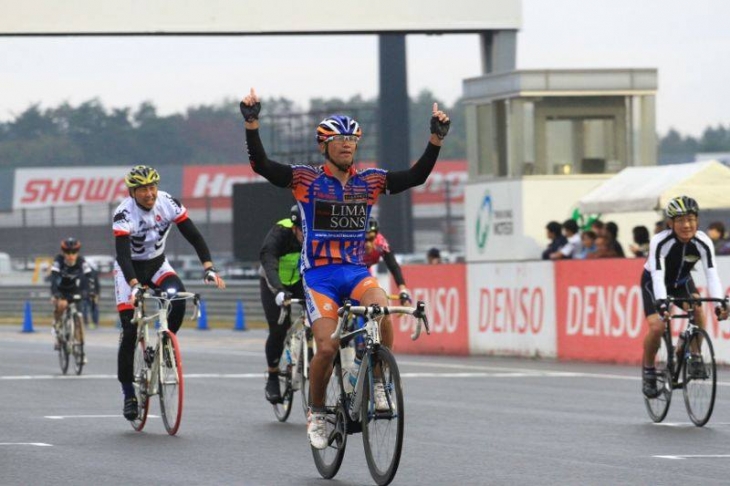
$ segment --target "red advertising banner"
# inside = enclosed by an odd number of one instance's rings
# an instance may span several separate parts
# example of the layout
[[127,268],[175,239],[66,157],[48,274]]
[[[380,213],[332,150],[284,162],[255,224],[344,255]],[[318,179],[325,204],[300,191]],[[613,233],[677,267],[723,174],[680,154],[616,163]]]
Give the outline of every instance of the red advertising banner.
[[610,362],[640,364],[643,347],[643,339],[647,329],[644,314],[640,282],[644,259],[614,259],[555,262],[555,280],[558,358]]
[[[182,195],[183,202],[189,207],[197,207],[193,199],[211,198],[211,207],[218,208],[231,208],[232,185],[238,183],[262,182],[266,180],[252,171],[249,163],[226,165],[209,165],[187,166],[183,168]],[[447,185],[452,203],[464,203],[464,188],[467,178],[467,162],[461,159],[453,161],[439,161],[434,168],[426,183],[413,189],[413,201],[414,205],[431,204],[443,204],[445,200],[445,192]],[[356,164],[358,168],[375,167],[374,162],[364,162]]]
[[[395,333],[394,350],[401,353],[466,355],[469,351],[466,282],[466,264],[441,264],[439,265],[411,265],[402,267],[404,277],[411,292],[414,303],[420,300],[425,302],[431,333],[427,336],[424,330],[418,340],[414,341],[410,338],[416,322],[411,316],[393,318],[393,328]],[[391,288],[397,288],[393,282]]]

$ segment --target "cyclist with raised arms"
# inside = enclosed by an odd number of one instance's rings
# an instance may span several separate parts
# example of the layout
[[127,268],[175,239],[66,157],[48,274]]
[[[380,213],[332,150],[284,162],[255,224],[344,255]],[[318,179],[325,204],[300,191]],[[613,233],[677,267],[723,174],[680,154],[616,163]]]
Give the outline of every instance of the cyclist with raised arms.
[[[51,267],[51,294],[54,307],[52,330],[54,341],[54,349],[58,350],[60,346],[58,339],[58,333],[63,315],[74,295],[82,293],[83,289],[88,288],[89,282],[92,276],[92,269],[88,262],[79,253],[81,249],[81,243],[77,238],[69,237],[60,242],[61,253],[55,257]],[[82,342],[83,340],[83,328],[82,331]],[[83,362],[87,362],[86,357]]]
[[[160,176],[156,169],[138,164],[124,178],[130,195],[116,208],[113,218],[113,232],[115,237],[116,255],[114,274],[116,302],[122,327],[118,355],[118,377],[124,396],[123,415],[129,421],[135,420],[138,415],[138,405],[133,386],[133,365],[137,328],[132,322],[137,296],[144,292],[144,287],[170,289],[179,292],[185,291],[185,287],[164,254],[165,245],[172,223],[176,224],[181,233],[194,248],[203,266],[203,279],[205,283],[213,283],[219,288],[225,288],[225,284],[213,264],[208,247],[203,237],[188,215],[188,211],[182,203],[166,192],[158,190]],[[176,334],[183,321],[186,306],[184,299],[172,302],[169,318],[169,329]]]
[[388,241],[380,231],[378,222],[375,218],[371,216],[368,222],[366,233],[365,252],[363,260],[367,267],[369,268],[375,265],[382,259],[399,288],[399,298],[401,305],[405,305],[411,302],[411,297],[404,280],[400,266],[396,260],[394,255],[391,251]]
[[[330,338],[336,327],[338,309],[345,299],[367,306],[373,304],[387,306],[387,295],[363,263],[366,230],[371,209],[382,193],[395,194],[424,183],[435,165],[442,144],[450,125],[449,117],[434,104],[430,125],[431,135],[425,152],[409,170],[391,171],[376,168],[357,170],[352,166],[362,131],[358,122],[348,116],[336,115],[325,118],[316,128],[316,138],[325,160],[322,166],[284,165],[268,159],[259,135],[260,100],[252,88],[239,105],[245,121],[248,155],[253,169],[278,187],[290,188],[301,210],[304,239],[301,262],[308,316],[316,342],[317,352],[310,365],[311,407],[309,415],[308,436],[312,446],[320,450],[327,446],[324,401],[327,377],[338,349],[338,343]],[[391,348],[394,338],[390,319],[386,316],[381,323],[382,344]],[[383,384],[376,381],[374,388],[376,407],[384,411],[388,406]]]
[[303,237],[301,225],[301,217],[298,205],[293,205],[290,210],[290,215],[276,223],[265,238],[260,251],[260,295],[269,329],[269,333],[265,346],[267,365],[267,382],[265,388],[265,398],[273,404],[282,402],[279,378],[279,361],[283,352],[286,335],[291,323],[289,315],[280,325],[278,321],[282,305],[291,298],[304,299],[303,290],[299,265]]
[[[723,298],[723,288],[718,274],[712,240],[703,232],[698,230],[699,207],[695,199],[686,196],[672,198],[666,209],[668,228],[654,235],[651,240],[647,259],[641,279],[641,284],[644,309],[649,328],[644,340],[643,369],[643,393],[648,398],[656,398],[659,394],[655,365],[655,359],[665,327],[665,319],[669,311],[667,297],[683,298],[700,297],[690,272],[697,262],[701,262],[704,267],[709,295],[714,298]],[[705,320],[702,308],[698,307],[695,311],[696,323],[704,329]],[[720,320],[728,319],[728,309],[723,306],[718,306],[716,312]],[[691,361],[699,365],[697,370],[689,369],[690,373],[703,372],[702,361]]]

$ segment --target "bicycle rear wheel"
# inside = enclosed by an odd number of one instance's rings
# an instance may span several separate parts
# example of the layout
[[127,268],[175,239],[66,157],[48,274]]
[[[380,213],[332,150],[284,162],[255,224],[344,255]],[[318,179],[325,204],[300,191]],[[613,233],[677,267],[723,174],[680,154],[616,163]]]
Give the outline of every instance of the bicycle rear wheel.
[[276,417],[279,422],[286,422],[291,412],[293,398],[292,377],[291,349],[290,348],[292,335],[290,332],[286,339],[283,351],[279,361],[279,385],[282,399],[281,403],[271,403]]
[[74,366],[76,375],[80,375],[83,369],[85,356],[84,352],[83,335],[83,322],[80,314],[76,313],[73,315],[74,327],[74,331],[72,351],[74,359]]
[[683,365],[683,391],[685,403],[689,417],[695,425],[702,426],[706,424],[713,412],[716,393],[716,366],[713,346],[709,336],[705,330],[697,329],[686,344],[690,352]]
[[175,435],[180,425],[183,408],[183,400],[184,388],[182,364],[178,341],[175,334],[170,331],[165,331],[162,336],[160,350],[160,374],[159,378],[160,390],[160,401],[161,413],[165,427],[169,435]]
[[[361,420],[363,424],[363,441],[367,463],[372,477],[378,485],[387,485],[392,481],[398,468],[401,455],[404,427],[404,404],[401,381],[397,364],[393,355],[387,348],[380,346],[370,356],[370,368],[367,373],[363,391],[362,400]],[[373,388],[374,380],[382,379],[389,410],[376,410]],[[376,372],[379,368],[381,377],[377,379]]]
[[145,360],[146,348],[146,342],[140,338],[135,348],[133,367],[133,385],[138,403],[138,418],[131,422],[133,428],[139,432],[145,427],[149,406],[148,385],[147,378],[149,368]]
[[655,365],[657,377],[657,388],[660,392],[656,398],[648,398],[644,397],[647,411],[651,419],[656,423],[662,422],[667,414],[671,403],[672,393],[672,378],[674,366],[674,357],[669,361],[671,345],[667,335],[663,333],[655,360]]
[[70,353],[69,344],[71,336],[70,335],[69,324],[66,319],[65,314],[62,320],[61,327],[58,332],[59,350],[59,362],[61,370],[64,375],[67,374],[69,363],[69,355]]
[[329,439],[327,448],[321,450],[311,447],[315,464],[320,475],[326,479],[332,479],[337,473],[342,463],[346,447],[347,440],[345,411],[343,403],[343,394],[342,375],[339,357],[335,361],[333,369],[329,372],[327,388],[325,393],[326,425]]

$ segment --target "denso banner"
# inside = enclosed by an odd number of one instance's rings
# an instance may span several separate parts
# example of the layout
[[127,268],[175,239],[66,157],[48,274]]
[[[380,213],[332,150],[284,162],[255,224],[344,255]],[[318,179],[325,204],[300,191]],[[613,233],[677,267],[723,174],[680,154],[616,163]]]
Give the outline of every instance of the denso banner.
[[563,359],[573,359],[627,363],[640,363],[643,339],[646,331],[640,281],[644,259],[631,259],[611,259],[572,261],[560,261],[555,263],[555,274],[558,344],[558,358]]
[[507,263],[473,264],[468,267],[467,281],[469,312],[469,335],[470,353],[475,354],[490,354],[543,357],[556,357],[556,351],[554,276],[552,262],[513,262]]
[[110,203],[119,201],[128,195],[127,189],[124,182],[124,176],[129,171],[129,167],[76,167],[72,168],[21,168],[15,170],[13,198],[13,209],[29,208],[45,208],[49,206],[67,206],[100,203]]
[[[395,333],[394,348],[395,352],[408,353],[465,355],[469,353],[466,291],[466,264],[441,264],[439,265],[408,265],[401,267],[414,303],[420,300],[425,302],[431,333],[427,336],[424,329],[418,340],[412,341],[411,336],[415,327],[415,320],[411,317],[393,317],[393,328]],[[391,289],[397,289],[396,285],[391,281]]]

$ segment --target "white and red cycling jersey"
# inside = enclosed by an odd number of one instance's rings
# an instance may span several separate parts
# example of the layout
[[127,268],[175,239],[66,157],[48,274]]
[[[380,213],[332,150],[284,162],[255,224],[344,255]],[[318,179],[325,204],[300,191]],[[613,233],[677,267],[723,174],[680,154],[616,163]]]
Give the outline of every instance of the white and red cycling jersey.
[[188,219],[188,212],[183,204],[164,191],[158,191],[158,196],[154,206],[150,211],[140,208],[132,197],[125,198],[115,211],[113,219],[113,231],[115,236],[129,236],[131,245],[131,254],[132,260],[149,260],[163,254],[167,237],[172,224],[178,224]]

